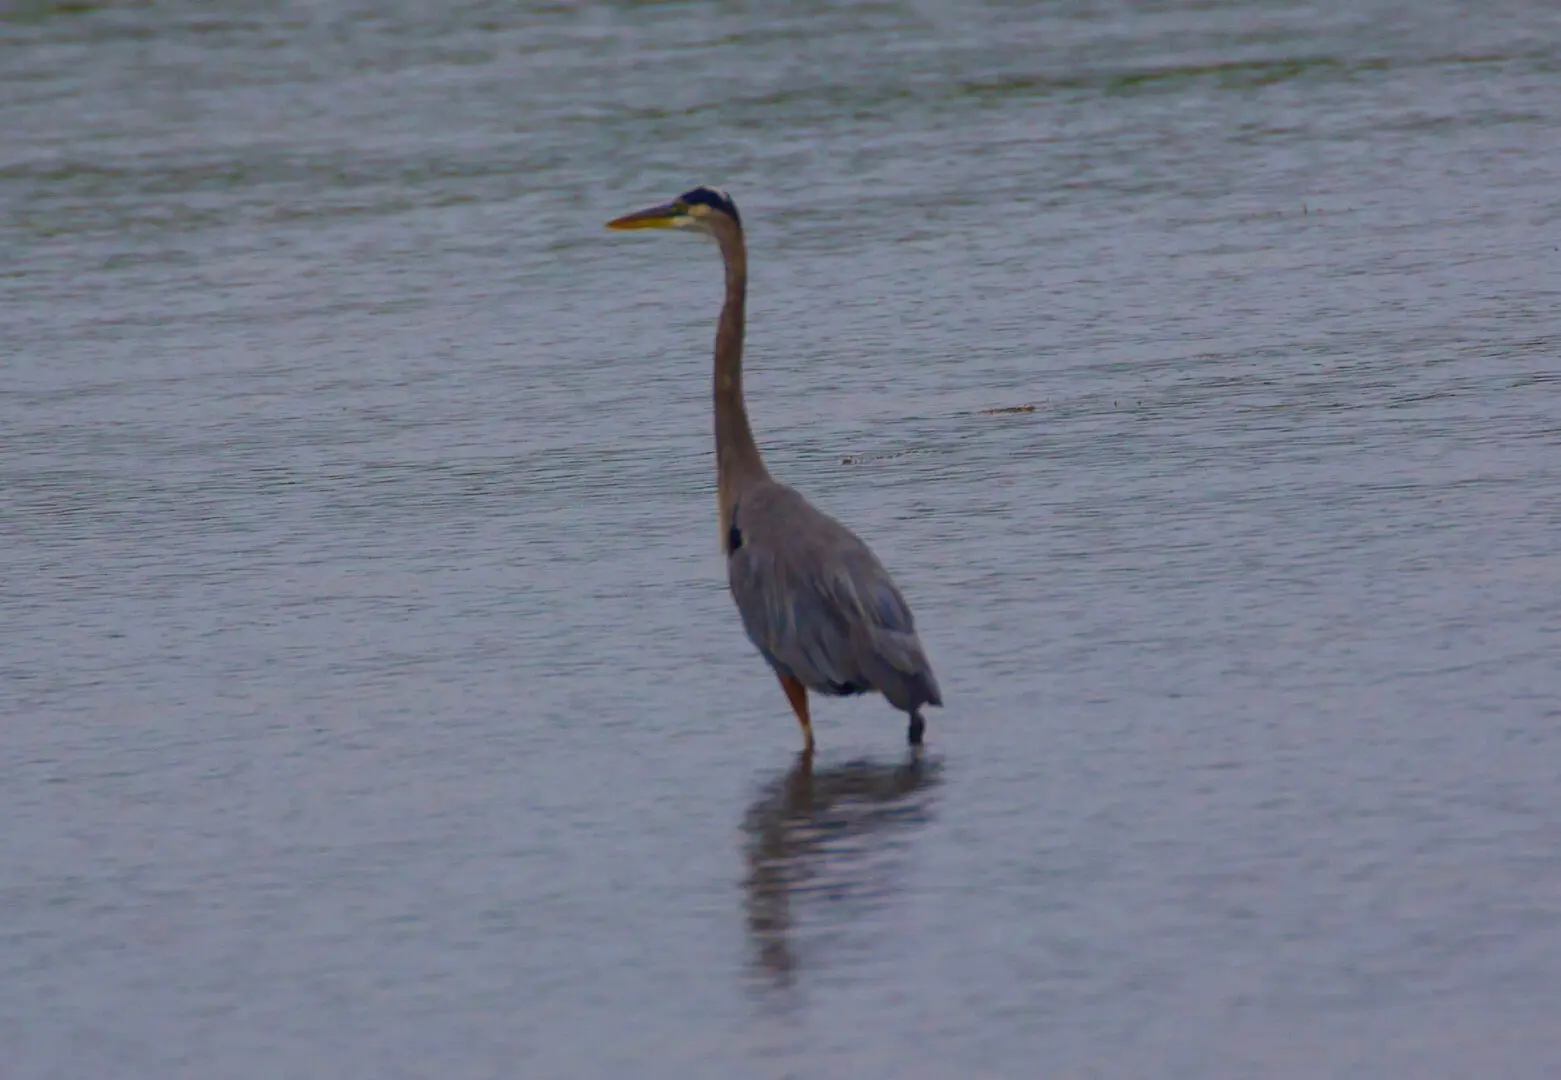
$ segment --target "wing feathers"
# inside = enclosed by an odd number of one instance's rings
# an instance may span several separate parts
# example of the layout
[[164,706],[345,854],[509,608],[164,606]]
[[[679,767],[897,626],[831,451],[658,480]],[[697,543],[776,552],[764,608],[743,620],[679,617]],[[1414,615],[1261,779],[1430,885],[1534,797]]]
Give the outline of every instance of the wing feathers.
[[768,484],[741,497],[742,544],[729,551],[728,566],[731,589],[748,636],[773,666],[819,692],[841,694],[878,690],[896,706],[910,711],[925,703],[940,704],[939,691],[914,629],[914,617],[889,575],[863,542],[838,522],[815,509],[790,488]]

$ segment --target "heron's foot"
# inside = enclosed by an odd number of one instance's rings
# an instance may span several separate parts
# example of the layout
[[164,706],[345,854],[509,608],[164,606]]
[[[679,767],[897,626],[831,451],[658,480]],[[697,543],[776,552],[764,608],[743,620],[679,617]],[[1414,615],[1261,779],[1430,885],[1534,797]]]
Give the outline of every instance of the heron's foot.
[[908,741],[910,745],[920,747],[923,742],[925,727],[925,722],[919,713],[911,713],[908,729]]

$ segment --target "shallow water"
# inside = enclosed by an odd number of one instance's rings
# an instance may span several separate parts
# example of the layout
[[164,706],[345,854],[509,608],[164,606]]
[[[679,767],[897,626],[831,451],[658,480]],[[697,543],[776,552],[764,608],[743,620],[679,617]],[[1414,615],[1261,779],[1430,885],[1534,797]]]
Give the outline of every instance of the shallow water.
[[[3,208],[0,548],[0,1035],[9,1077],[468,1077],[1555,1076],[1561,1047],[1548,1002],[1561,975],[1561,452],[1561,141],[1561,19],[1551,5],[904,3],[314,6],[11,4],[0,19],[0,192]],[[726,597],[715,519],[706,368],[721,277],[714,249],[683,238],[608,235],[601,222],[704,181],[731,189],[750,227],[750,405],[772,467],[873,542],[914,606],[949,707],[931,714],[927,760],[907,761],[901,720],[878,699],[821,703],[815,774],[796,771],[797,729]]]

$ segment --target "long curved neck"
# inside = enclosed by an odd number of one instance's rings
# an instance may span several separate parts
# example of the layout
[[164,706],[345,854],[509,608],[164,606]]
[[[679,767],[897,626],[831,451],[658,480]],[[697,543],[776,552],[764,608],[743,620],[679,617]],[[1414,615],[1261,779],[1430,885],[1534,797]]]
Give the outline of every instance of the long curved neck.
[[719,490],[723,532],[730,527],[729,514],[739,492],[754,481],[767,479],[768,475],[750,427],[742,389],[742,355],[744,334],[747,273],[745,242],[739,226],[730,224],[714,231],[725,262],[726,292],[715,341],[713,382],[715,433]]

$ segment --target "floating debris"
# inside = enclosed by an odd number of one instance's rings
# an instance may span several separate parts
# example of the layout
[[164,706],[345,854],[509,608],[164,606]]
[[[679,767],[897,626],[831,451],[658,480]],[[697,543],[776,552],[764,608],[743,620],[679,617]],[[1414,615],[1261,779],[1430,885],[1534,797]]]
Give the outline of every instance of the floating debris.
[[1032,404],[1025,404],[1023,405],[1004,407],[981,410],[981,414],[986,415],[1028,413],[1034,412],[1036,407]]
[[887,461],[914,456],[927,452],[925,448],[912,447],[900,450],[877,453],[863,453],[841,456],[841,465],[859,465],[874,462]]

